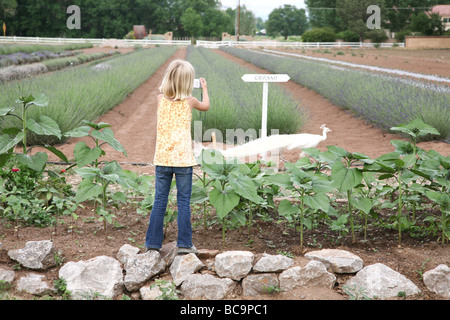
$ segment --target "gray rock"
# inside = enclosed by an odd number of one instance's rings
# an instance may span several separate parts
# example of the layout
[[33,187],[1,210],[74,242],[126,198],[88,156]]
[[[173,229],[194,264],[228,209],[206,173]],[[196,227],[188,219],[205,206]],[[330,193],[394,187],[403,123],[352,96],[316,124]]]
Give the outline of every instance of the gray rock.
[[135,255],[139,254],[140,250],[139,248],[132,246],[128,244],[124,244],[119,250],[117,256],[117,260],[123,265],[125,265],[129,257],[135,256]]
[[311,260],[316,260],[322,262],[326,266],[328,271],[336,273],[355,273],[362,269],[363,265],[363,262],[361,258],[354,254],[344,250],[334,249],[325,249],[317,251],[309,252],[305,254],[305,257]]
[[212,275],[208,274],[201,275],[199,274],[190,274],[182,284],[180,289],[185,298],[190,299],[222,300],[229,294],[232,292],[236,285],[236,282],[230,279],[226,278],[218,278]]
[[97,294],[108,299],[113,299],[120,295],[123,291],[123,275],[121,265],[117,260],[107,256],[99,256],[87,261],[69,262],[62,266],[59,272],[59,278],[66,281],[67,290],[71,292],[71,299],[82,299],[89,298],[92,294]]
[[246,276],[251,271],[253,264],[254,254],[248,251],[229,251],[217,255],[215,258],[215,263],[214,265],[216,273],[221,277],[230,278],[234,280],[240,280]]
[[438,295],[446,298],[450,298],[450,267],[444,264],[442,264],[433,269],[428,271],[423,274],[423,280],[428,289]]
[[197,257],[194,253],[190,253],[186,255],[177,255],[174,259],[169,269],[174,283],[178,286],[185,280],[187,276],[196,272],[201,269],[204,265]]
[[280,272],[289,268],[294,264],[294,260],[288,257],[281,255],[275,255],[263,254],[262,258],[258,260],[258,261],[253,267],[253,272],[263,272],[261,273],[270,272]]
[[249,275],[243,279],[242,283],[243,293],[244,296],[257,296],[263,294],[268,294],[272,286],[274,288],[279,288],[279,283],[277,274],[273,273],[263,273],[261,274],[253,274]]
[[280,285],[281,290],[290,290],[302,287],[314,287],[333,288],[336,281],[336,277],[333,273],[328,272],[324,264],[318,261],[313,260],[308,263],[305,267],[293,267],[282,272],[279,277]]
[[48,294],[55,291],[55,288],[49,286],[45,280],[45,276],[33,273],[29,273],[25,276],[21,277],[18,281],[17,287],[18,291],[26,292],[33,295],[42,296]]
[[167,266],[165,262],[162,258],[159,252],[151,250],[144,254],[140,254],[133,256],[129,257],[125,266],[126,274],[124,278],[124,284],[127,290],[131,292],[139,290],[150,278],[164,271]]
[[43,270],[47,269],[56,265],[55,254],[55,250],[53,242],[47,240],[42,241],[30,241],[26,243],[25,247],[21,249],[13,250],[8,251],[8,254],[11,259],[21,263],[24,267],[35,270]]
[[15,272],[12,270],[8,270],[1,268],[0,269],[0,281],[11,284],[14,280],[15,276]]
[[365,295],[370,298],[378,298],[382,299],[397,296],[399,292],[403,292],[407,295],[413,295],[421,292],[419,288],[412,282],[404,276],[383,264],[377,263],[366,267],[361,270],[352,278],[346,281],[345,286],[348,290]]

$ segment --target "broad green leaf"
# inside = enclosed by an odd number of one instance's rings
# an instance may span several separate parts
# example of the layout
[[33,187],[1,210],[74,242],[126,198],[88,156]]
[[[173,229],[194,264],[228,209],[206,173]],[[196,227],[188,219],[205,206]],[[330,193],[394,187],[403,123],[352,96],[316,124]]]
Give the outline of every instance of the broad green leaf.
[[44,94],[40,94],[36,97],[35,97],[33,101],[31,101],[33,105],[39,106],[40,107],[44,107],[48,106],[48,101]]
[[77,143],[74,149],[74,156],[78,166],[81,167],[88,165],[92,163],[101,156],[102,152],[103,152],[101,148],[99,147],[95,147],[92,149],[87,146],[85,142],[82,141]]
[[117,175],[122,169],[120,165],[119,165],[117,161],[113,160],[115,161],[107,162],[106,163],[102,170],[106,174],[116,173]]
[[319,209],[325,212],[328,210],[329,206],[329,199],[326,195],[320,194],[315,194],[317,195],[307,196],[304,199],[304,203],[312,209],[315,210]]
[[127,154],[124,148],[120,143],[119,141],[114,138],[114,134],[112,130],[110,128],[106,128],[102,131],[94,130],[90,134],[95,138],[99,139],[106,142],[107,143],[117,151],[124,153],[125,157]]
[[208,195],[205,189],[202,187],[197,186],[194,184],[192,189],[191,200],[191,204],[203,203],[204,202],[208,200]]
[[16,135],[23,130],[23,129],[15,127],[10,127],[12,128],[6,128],[1,131],[5,134],[12,135]]
[[90,199],[94,199],[103,192],[102,187],[103,186],[98,185],[87,179],[83,179],[80,184],[76,193],[76,201],[79,203]]
[[395,127],[389,128],[393,131],[396,131],[406,133],[413,137],[417,137],[427,135],[427,134],[440,135],[439,131],[433,127],[423,122],[421,119],[418,118],[406,124],[402,124]]
[[434,191],[426,191],[425,193],[428,198],[434,202],[435,202],[441,206],[443,210],[444,209],[447,208],[450,204],[450,196],[447,194]]
[[333,184],[340,192],[344,192],[350,190],[362,182],[362,174],[360,170],[356,168],[346,168],[341,162],[337,162],[332,166],[332,170],[331,177],[332,175]]
[[27,127],[32,131],[37,134],[42,135],[52,135],[58,137],[60,140],[61,136],[61,132],[59,128],[59,126],[56,121],[47,116],[42,115],[39,119],[39,122],[37,122],[33,119],[29,119],[27,122]]
[[44,152],[39,152],[34,155],[30,156],[26,154],[20,153],[16,155],[16,159],[21,163],[27,166],[31,169],[36,171],[39,172],[43,171],[46,165],[46,161],[48,160],[48,155]]
[[255,203],[260,203],[264,202],[264,199],[260,197],[257,193],[257,189],[258,187],[254,181],[249,177],[245,175],[239,174],[233,171],[228,177],[228,183],[232,186],[234,191],[241,196]]
[[50,151],[57,156],[62,160],[67,163],[69,163],[69,161],[62,151],[61,151],[56,148],[52,146],[48,146],[48,145],[44,147]]
[[92,128],[88,126],[83,126],[79,127],[64,133],[63,136],[68,137],[81,137],[88,136],[90,131]]
[[285,173],[281,174],[277,174],[265,177],[264,180],[266,183],[273,184],[280,186],[280,187],[289,189],[293,187],[293,184],[290,178],[289,174]]
[[101,169],[94,167],[81,167],[83,168],[79,168],[75,169],[75,170],[79,176],[85,179],[91,180],[100,175],[101,171]]
[[222,219],[226,217],[230,211],[238,205],[240,198],[237,194],[230,190],[228,191],[222,191],[218,189],[214,188],[214,189],[210,191],[209,196],[210,203],[213,205],[216,210],[217,215]]
[[0,168],[4,166],[13,155],[12,153],[8,154],[0,154]]
[[11,139],[9,136],[10,135],[4,135],[0,136],[0,154],[4,154],[9,152],[9,150],[17,145],[23,138],[24,137],[24,133],[23,132],[19,132],[15,137]]
[[113,127],[110,124],[102,122],[96,123],[89,121],[85,120],[81,121],[86,124],[88,126],[96,130],[100,130],[104,128],[111,127]]
[[373,204],[373,200],[368,198],[362,197],[364,198],[355,198],[351,199],[351,204],[358,209],[364,212],[365,214],[369,214],[372,208]]
[[15,107],[0,107],[0,116],[5,116],[15,109]]
[[348,151],[341,147],[333,145],[329,145],[331,146],[327,146],[328,151],[329,151],[334,154],[337,155],[342,158],[348,157],[351,155]]
[[278,206],[278,211],[279,215],[281,215],[285,217],[290,217],[292,216],[300,213],[300,209],[299,207],[292,204],[290,200],[285,199],[281,201]]
[[407,141],[399,140],[390,140],[391,144],[396,148],[396,151],[403,155],[410,154],[412,154],[414,150],[413,144]]

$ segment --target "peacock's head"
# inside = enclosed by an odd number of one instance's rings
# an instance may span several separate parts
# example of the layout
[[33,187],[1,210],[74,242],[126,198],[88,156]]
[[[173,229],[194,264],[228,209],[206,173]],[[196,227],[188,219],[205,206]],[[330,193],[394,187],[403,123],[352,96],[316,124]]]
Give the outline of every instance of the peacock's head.
[[324,130],[322,131],[326,133],[328,132],[332,132],[331,129],[330,130],[327,126],[326,128],[326,124],[324,124],[319,128]]

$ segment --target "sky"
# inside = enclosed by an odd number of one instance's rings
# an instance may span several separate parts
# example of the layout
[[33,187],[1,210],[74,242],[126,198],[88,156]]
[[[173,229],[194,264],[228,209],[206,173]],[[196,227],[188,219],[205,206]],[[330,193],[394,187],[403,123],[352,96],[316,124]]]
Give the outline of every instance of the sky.
[[[285,4],[293,5],[298,9],[302,8],[306,9],[305,0],[240,0],[240,6],[245,5],[247,9],[248,9],[254,13],[256,17],[260,17],[264,20],[267,20],[270,13],[275,9],[281,7]],[[227,7],[236,8],[237,6],[238,0],[220,0],[224,9],[229,8]]]

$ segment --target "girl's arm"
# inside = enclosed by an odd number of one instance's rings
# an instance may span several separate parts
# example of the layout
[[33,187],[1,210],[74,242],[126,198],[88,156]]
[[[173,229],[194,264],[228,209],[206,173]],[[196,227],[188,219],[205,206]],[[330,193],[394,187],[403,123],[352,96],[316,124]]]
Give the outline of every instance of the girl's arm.
[[202,91],[203,98],[201,102],[197,98],[193,97],[192,96],[189,100],[189,104],[191,107],[201,111],[208,111],[210,103],[207,88],[207,84],[205,79],[204,78],[200,78],[200,80]]

